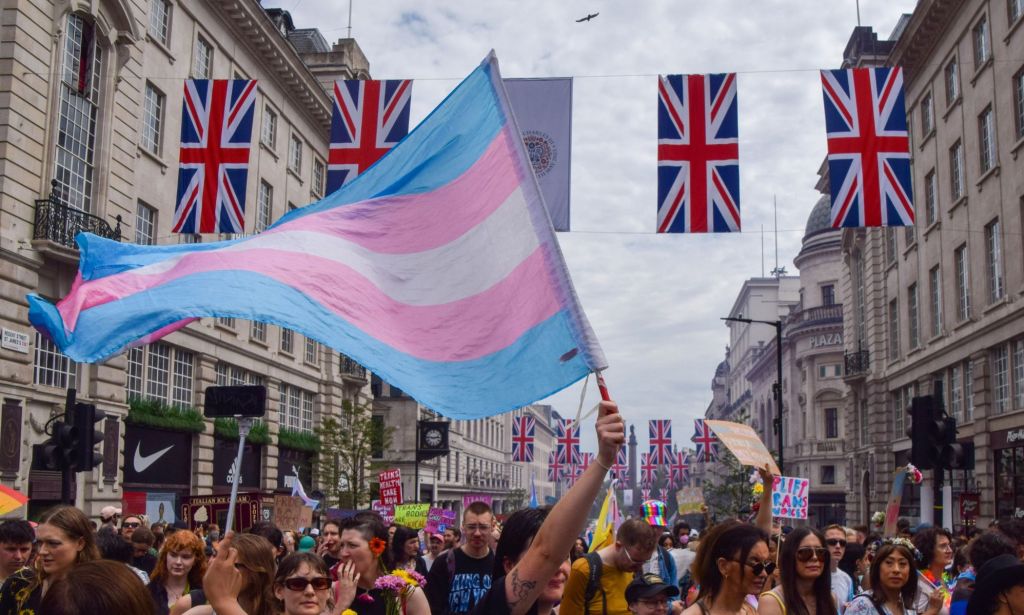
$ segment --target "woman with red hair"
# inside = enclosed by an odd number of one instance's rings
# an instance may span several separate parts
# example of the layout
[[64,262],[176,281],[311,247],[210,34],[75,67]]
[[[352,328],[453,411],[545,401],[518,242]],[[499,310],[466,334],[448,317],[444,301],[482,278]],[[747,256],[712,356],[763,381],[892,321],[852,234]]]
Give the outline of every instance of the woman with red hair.
[[179,599],[191,591],[202,587],[202,580],[207,568],[207,561],[204,541],[189,531],[177,531],[167,537],[159,552],[157,562],[154,568],[148,588],[154,602],[156,615],[168,615],[170,608]]

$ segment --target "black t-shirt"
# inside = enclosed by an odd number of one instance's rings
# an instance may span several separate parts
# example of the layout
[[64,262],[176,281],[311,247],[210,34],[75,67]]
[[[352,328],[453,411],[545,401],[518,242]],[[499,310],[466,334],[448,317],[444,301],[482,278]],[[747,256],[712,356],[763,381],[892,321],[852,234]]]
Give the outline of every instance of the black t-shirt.
[[323,559],[327,565],[328,571],[341,561],[340,559],[332,556],[328,553],[324,552]]
[[[430,569],[425,590],[433,615],[467,615],[491,587],[491,572],[493,567],[494,555],[490,550],[484,558],[476,559],[466,555],[460,548],[451,553],[445,553],[437,558]],[[449,556],[454,558],[454,572],[450,574]]]
[[[508,604],[505,582],[505,576],[494,581],[491,588],[475,606],[470,615],[511,615],[511,610]],[[528,611],[528,615],[536,615],[538,608],[536,601]]]
[[133,566],[143,571],[148,575],[151,575],[157,562],[157,558],[149,553],[147,553],[140,557],[133,557],[132,562]]

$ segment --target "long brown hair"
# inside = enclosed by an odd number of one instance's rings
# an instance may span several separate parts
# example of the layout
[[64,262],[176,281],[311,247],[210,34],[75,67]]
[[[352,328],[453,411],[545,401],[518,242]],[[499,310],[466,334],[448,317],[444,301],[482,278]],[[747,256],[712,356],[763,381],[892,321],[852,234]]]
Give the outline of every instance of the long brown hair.
[[831,591],[830,554],[825,545],[824,535],[816,529],[803,527],[793,530],[782,544],[780,554],[780,577],[782,593],[786,606],[796,615],[809,615],[807,607],[797,588],[798,575],[796,554],[806,536],[816,536],[825,556],[820,561],[821,573],[812,585],[815,598],[815,615],[830,615],[837,612]]
[[54,582],[40,602],[39,612],[51,615],[91,615],[101,613],[130,613],[134,615],[154,615],[154,604],[152,598],[135,574],[123,563],[110,560],[94,560],[75,565],[67,574]]
[[[57,528],[73,541],[82,540],[84,547],[77,553],[74,565],[101,559],[101,555],[95,541],[95,537],[90,521],[82,511],[72,506],[60,505],[47,510],[43,515],[40,521],[40,525],[47,524]],[[42,567],[42,559],[37,557],[35,563],[35,574],[27,589],[26,596],[31,594],[49,577]]]
[[[755,526],[743,523],[724,523],[715,526],[706,538],[701,540],[693,566],[695,572],[700,572],[696,576],[700,585],[699,598],[710,597],[713,601],[720,593],[725,582],[717,563],[720,558],[741,562],[745,561],[751,550],[760,542],[767,544],[769,535]],[[745,566],[741,566],[740,579],[746,574]]]
[[274,548],[266,538],[253,534],[238,534],[231,541],[230,546],[236,549],[238,554],[238,564],[242,565],[247,581],[238,598],[240,604],[249,615],[274,615],[276,600],[273,592],[276,564]]
[[166,538],[159,552],[157,562],[150,577],[153,582],[162,583],[169,575],[166,563],[168,554],[172,552],[191,551],[195,558],[194,564],[188,575],[188,583],[191,589],[197,589],[202,587],[202,582],[207,566],[207,561],[204,542],[196,535],[188,531],[177,531]]

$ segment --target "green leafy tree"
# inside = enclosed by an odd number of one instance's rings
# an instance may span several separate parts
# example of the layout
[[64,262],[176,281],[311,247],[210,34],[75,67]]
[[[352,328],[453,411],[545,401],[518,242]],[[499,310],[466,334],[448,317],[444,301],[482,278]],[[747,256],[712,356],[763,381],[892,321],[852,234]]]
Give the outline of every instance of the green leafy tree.
[[505,499],[505,506],[508,511],[515,511],[524,508],[527,504],[527,493],[526,489],[518,488],[508,492]]
[[370,480],[376,472],[383,468],[384,464],[373,459],[383,457],[383,451],[390,447],[392,428],[385,427],[382,421],[375,420],[369,406],[342,401],[341,419],[327,416],[315,430],[321,444],[317,465],[319,477],[325,485],[324,491],[327,496],[327,506],[337,506],[341,508],[362,508],[368,506],[372,494],[369,486]]
[[712,516],[716,522],[730,517],[745,516],[750,515],[753,498],[752,491],[752,484],[748,481],[753,468],[743,466],[723,445],[720,449],[719,458],[715,465],[714,474],[708,478],[703,488],[705,501]]

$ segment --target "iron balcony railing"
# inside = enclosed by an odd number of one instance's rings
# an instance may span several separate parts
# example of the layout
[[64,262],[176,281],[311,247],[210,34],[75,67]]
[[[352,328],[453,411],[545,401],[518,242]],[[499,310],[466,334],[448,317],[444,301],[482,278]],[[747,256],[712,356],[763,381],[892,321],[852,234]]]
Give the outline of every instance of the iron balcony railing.
[[77,249],[75,238],[79,232],[89,232],[105,238],[121,241],[121,215],[116,216],[117,225],[112,229],[107,221],[89,213],[66,205],[61,198],[57,181],[53,179],[51,193],[48,198],[35,201],[34,239],[49,240],[70,248]]
[[340,355],[340,371],[342,374],[365,379],[366,377],[366,368],[359,364],[359,363],[344,355]]
[[866,350],[858,350],[860,351],[850,352],[845,354],[845,368],[847,376],[853,376],[866,373],[869,369],[869,352]]

